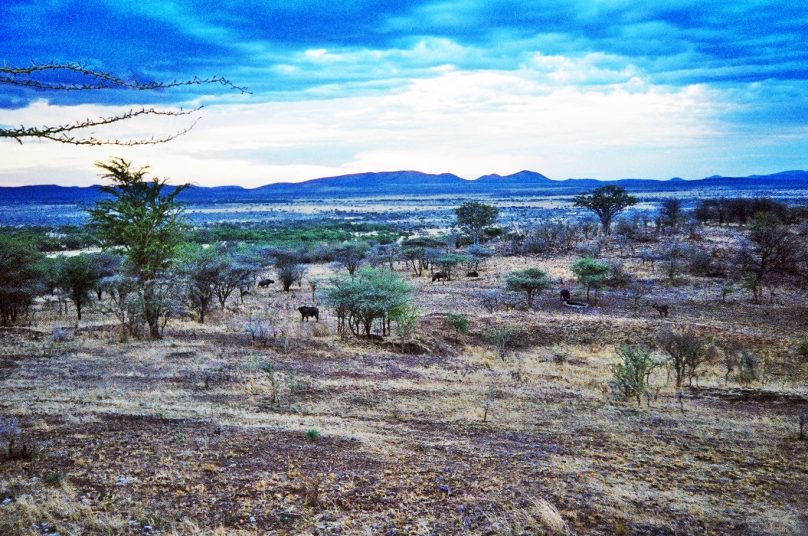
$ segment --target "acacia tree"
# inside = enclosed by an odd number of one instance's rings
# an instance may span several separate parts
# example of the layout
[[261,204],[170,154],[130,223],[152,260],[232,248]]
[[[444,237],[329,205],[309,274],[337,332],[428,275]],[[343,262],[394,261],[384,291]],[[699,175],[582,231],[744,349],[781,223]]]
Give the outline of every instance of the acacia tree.
[[148,178],[148,167],[133,168],[131,164],[122,158],[112,158],[108,163],[95,162],[103,172],[102,177],[113,184],[101,186],[101,191],[111,197],[97,202],[95,208],[89,210],[91,221],[96,227],[105,248],[120,248],[128,260],[128,266],[138,283],[137,288],[143,313],[143,317],[149,328],[150,336],[154,339],[161,338],[161,326],[167,310],[165,306],[169,301],[163,293],[171,287],[159,283],[160,278],[164,276],[169,267],[181,238],[184,227],[182,220],[182,209],[176,198],[188,185],[166,188],[166,179]]
[[527,269],[515,271],[507,275],[506,282],[508,290],[517,291],[522,291],[527,293],[527,304],[528,308],[532,307],[532,301],[535,293],[551,288],[552,283],[548,275],[542,270],[538,268],[527,268]]
[[325,303],[334,308],[338,321],[338,331],[344,336],[347,327],[356,336],[370,337],[375,323],[381,323],[382,335],[389,333],[391,319],[410,306],[410,296],[415,289],[397,274],[388,270],[365,267],[357,271],[354,277],[335,278],[331,280],[331,286],[324,291]]
[[674,374],[675,387],[678,393],[687,378],[688,385],[692,385],[692,380],[696,376],[697,370],[711,355],[711,350],[707,339],[690,330],[675,332],[667,330],[658,335],[657,340],[661,347],[669,357],[668,363]]
[[469,329],[469,320],[467,316],[459,313],[448,313],[444,319],[444,324],[455,331],[454,341],[459,343],[459,337],[461,333],[466,334]]
[[459,226],[466,229],[472,236],[473,244],[478,245],[480,240],[480,236],[484,228],[491,225],[496,222],[499,212],[496,207],[478,202],[465,202],[459,207],[455,209],[456,218]]
[[96,264],[95,256],[87,254],[82,254],[66,258],[60,264],[58,277],[59,285],[75,305],[78,320],[82,320],[82,307],[91,301],[91,294],[96,288],[102,276],[100,269]]
[[659,216],[661,225],[667,226],[672,234],[676,234],[684,218],[684,213],[681,200],[676,198],[670,198],[662,201],[660,205]]
[[368,249],[367,244],[355,244],[349,243],[338,247],[334,253],[336,262],[343,266],[352,277],[358,268],[362,265],[365,260]]
[[754,302],[758,303],[763,293],[763,287],[768,287],[772,299],[776,288],[788,276],[799,271],[800,237],[774,215],[758,213],[750,226],[749,236],[737,255],[736,266],[743,278],[742,285],[752,292]]
[[636,197],[629,195],[624,188],[613,185],[608,185],[596,189],[589,193],[576,196],[573,201],[575,206],[585,208],[593,212],[600,220],[604,235],[610,235],[610,225],[615,216],[622,211],[638,202]]
[[[0,66],[0,88],[4,86],[38,94],[47,94],[73,92],[88,92],[122,90],[147,91],[161,91],[182,87],[209,85],[222,85],[248,94],[246,89],[234,85],[223,77],[195,78],[188,80],[176,80],[165,82],[128,80],[108,72],[96,69],[77,63],[40,63],[24,67]],[[21,142],[31,139],[44,139],[72,145],[144,145],[164,143],[184,134],[192,129],[198,119],[182,130],[163,136],[138,139],[97,138],[90,133],[96,128],[115,124],[143,116],[184,116],[191,115],[201,110],[200,106],[186,110],[159,109],[151,107],[132,108],[106,117],[84,118],[65,124],[9,127],[0,127],[0,138],[7,138]]]
[[611,266],[604,262],[602,262],[590,257],[585,257],[576,261],[571,267],[571,269],[577,280],[586,287],[587,297],[587,302],[590,303],[590,293],[592,289],[596,290],[608,280],[611,270]]
[[198,314],[198,323],[204,323],[205,317],[216,295],[216,284],[221,280],[224,267],[222,262],[210,251],[192,251],[180,268],[186,279],[187,285],[187,297],[189,304]]
[[224,309],[227,300],[234,290],[251,286],[253,274],[259,269],[257,265],[244,258],[234,258],[226,255],[220,262],[220,268],[217,279],[214,283],[213,287],[217,298],[221,308]]

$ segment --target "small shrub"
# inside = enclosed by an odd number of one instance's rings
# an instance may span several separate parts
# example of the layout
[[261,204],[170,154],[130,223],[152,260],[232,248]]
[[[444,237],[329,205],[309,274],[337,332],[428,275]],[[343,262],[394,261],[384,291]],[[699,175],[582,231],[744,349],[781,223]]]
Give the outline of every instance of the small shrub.
[[675,386],[677,390],[681,388],[685,380],[692,386],[693,378],[697,376],[698,368],[713,355],[713,349],[706,338],[691,330],[676,332],[667,330],[657,335],[657,342],[668,356],[666,363],[674,374]]
[[247,321],[244,325],[244,331],[250,335],[253,342],[258,343],[266,344],[277,338],[279,332],[277,328],[277,320],[273,314],[267,309],[262,312],[250,311]]
[[444,319],[444,324],[449,328],[455,331],[454,341],[458,343],[460,334],[466,334],[469,330],[469,320],[466,315],[455,313],[448,313]]
[[738,381],[743,384],[747,384],[760,380],[760,358],[751,352],[746,350],[741,352],[738,364]]
[[306,435],[309,440],[311,441],[315,441],[319,438],[320,434],[320,432],[315,428],[311,428],[306,431]]
[[503,302],[503,292],[496,289],[488,289],[477,292],[477,294],[482,306],[486,309],[488,313],[492,313],[496,311]]
[[274,364],[269,361],[254,357],[249,366],[252,371],[261,375],[264,376],[269,383],[271,390],[270,400],[272,404],[278,404],[280,397],[279,398],[280,384],[276,372]]
[[48,485],[55,486],[61,486],[65,480],[65,474],[57,471],[58,472],[51,472],[46,475],[43,479],[44,483]]
[[554,345],[551,350],[551,355],[554,362],[558,364],[562,364],[568,361],[570,357],[570,351],[568,347],[564,346]]
[[645,395],[650,403],[648,393],[650,386],[650,375],[660,363],[653,357],[649,348],[642,345],[629,346],[625,345],[617,351],[620,361],[612,365],[612,370],[614,378],[612,385],[614,392],[625,399],[635,398],[638,404],[641,404],[641,397]]
[[517,330],[512,326],[508,324],[505,324],[500,326],[493,326],[486,331],[486,334],[489,340],[494,346],[498,357],[504,361],[508,350],[517,336]]
[[800,342],[797,347],[797,354],[804,360],[808,360],[808,337],[804,337]]
[[714,261],[712,255],[704,249],[698,248],[690,248],[687,252],[687,269],[691,275],[704,277],[717,275],[721,273],[714,264]]

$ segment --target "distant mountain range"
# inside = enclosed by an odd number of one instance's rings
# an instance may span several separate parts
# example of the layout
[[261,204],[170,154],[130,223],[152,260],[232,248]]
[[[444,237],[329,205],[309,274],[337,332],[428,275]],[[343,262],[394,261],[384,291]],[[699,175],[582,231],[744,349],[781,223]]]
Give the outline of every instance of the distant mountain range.
[[[504,196],[515,195],[559,195],[579,193],[607,184],[619,185],[632,192],[656,192],[692,190],[708,187],[742,191],[751,189],[782,188],[808,189],[808,171],[795,170],[766,175],[754,175],[746,177],[713,176],[697,180],[684,180],[677,177],[669,180],[627,179],[608,181],[587,178],[579,179],[552,180],[537,172],[524,171],[504,176],[496,174],[485,175],[473,180],[464,179],[452,174],[431,174],[413,171],[372,172],[314,179],[297,183],[276,183],[250,189],[237,186],[208,187],[192,186],[179,195],[181,200],[190,203],[203,203],[281,201],[285,199],[327,197],[353,197],[484,194]],[[80,187],[69,187],[54,185],[38,185],[17,187],[0,187],[0,203],[91,203],[103,197],[98,186]]]

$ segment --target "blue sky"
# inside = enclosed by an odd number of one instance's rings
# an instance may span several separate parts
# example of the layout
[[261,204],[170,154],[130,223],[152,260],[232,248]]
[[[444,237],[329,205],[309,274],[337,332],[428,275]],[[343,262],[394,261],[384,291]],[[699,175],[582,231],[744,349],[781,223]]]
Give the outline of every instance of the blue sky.
[[[459,1],[223,2],[155,0],[119,1],[6,0],[0,4],[0,60],[9,67],[37,62],[77,62],[139,80],[167,80],[220,75],[251,89],[249,96],[214,86],[162,92],[78,92],[57,94],[14,90],[0,85],[0,125],[44,124],[109,113],[133,105],[188,106],[206,104],[195,130],[168,145],[142,148],[76,148],[45,142],[0,142],[0,184],[96,182],[92,161],[121,154],[181,182],[251,185],[360,171],[407,169],[454,172],[469,179],[487,173],[534,169],[554,178],[590,176],[603,177],[697,178],[713,174],[750,174],[808,167],[808,3],[708,0],[692,1]],[[160,135],[183,127],[183,122],[163,120],[128,124],[112,132],[116,136]]]

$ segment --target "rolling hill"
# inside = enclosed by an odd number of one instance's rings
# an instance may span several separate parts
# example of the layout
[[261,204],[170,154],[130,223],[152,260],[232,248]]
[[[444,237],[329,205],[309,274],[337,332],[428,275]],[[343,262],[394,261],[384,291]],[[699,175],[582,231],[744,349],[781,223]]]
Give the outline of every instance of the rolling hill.
[[[473,180],[468,180],[449,173],[433,174],[411,171],[372,172],[314,179],[297,183],[275,183],[251,189],[235,186],[206,187],[192,186],[180,195],[180,200],[191,203],[278,201],[291,198],[312,197],[365,197],[407,195],[453,195],[476,194],[505,195],[558,195],[578,193],[606,184],[616,184],[634,192],[655,192],[678,191],[708,187],[717,187],[740,191],[765,188],[808,188],[808,171],[794,170],[765,175],[755,175],[744,177],[713,176],[697,180],[684,180],[678,177],[669,180],[629,179],[606,181],[591,178],[554,180],[536,172],[524,170],[510,175],[488,174]],[[38,185],[17,187],[0,187],[0,203],[91,203],[104,196],[98,186],[72,187],[53,185]]]

